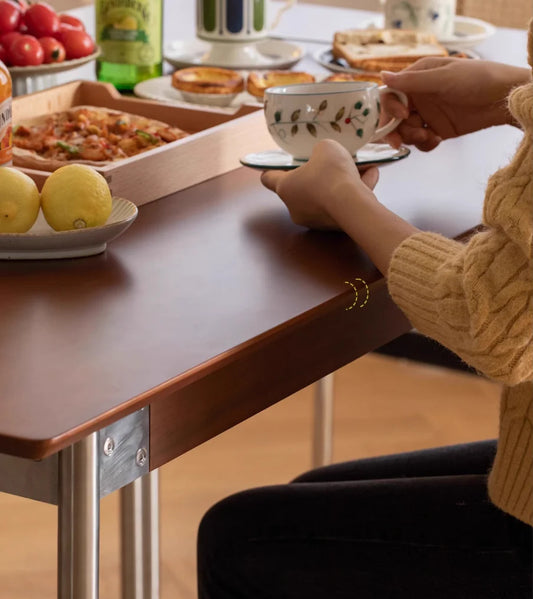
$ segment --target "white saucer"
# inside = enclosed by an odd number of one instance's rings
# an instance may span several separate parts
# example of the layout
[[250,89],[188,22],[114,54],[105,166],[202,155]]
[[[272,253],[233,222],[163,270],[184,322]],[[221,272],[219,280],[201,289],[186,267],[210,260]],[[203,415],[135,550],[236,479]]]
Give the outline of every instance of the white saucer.
[[[171,74],[142,81],[135,86],[134,92],[137,96],[148,99],[166,102],[175,105],[189,108],[201,106],[198,102],[192,102],[185,99],[179,90],[171,86]],[[256,103],[257,99],[245,91],[236,95],[227,106],[211,105],[208,102],[201,105],[202,109],[211,108],[217,112],[226,112],[233,115],[243,104]],[[211,97],[211,94],[206,95]]]
[[[364,70],[351,67],[349,65],[343,58],[336,58],[333,54],[331,49],[320,49],[313,54],[314,60],[324,67],[331,71],[337,72],[358,73],[364,73]],[[479,59],[481,56],[470,50],[462,50],[461,52],[465,54],[468,58],[475,59]],[[448,48],[451,57],[455,52],[459,52],[459,50],[452,50]]]
[[[248,154],[239,159],[241,163],[245,166],[262,170],[291,170],[303,165],[305,161],[295,159],[287,153],[279,149],[277,150],[270,150]],[[409,148],[402,146],[397,150],[386,144],[368,143],[357,152],[355,163],[358,166],[378,166],[397,161],[407,157],[410,153]]]
[[106,245],[125,231],[134,221],[138,213],[137,207],[130,201],[120,198],[113,198],[112,211],[105,225],[96,227],[67,231],[54,231],[47,223],[41,211],[33,227],[26,233],[0,233],[0,260],[34,260],[67,258],[89,256],[101,253],[106,249]]
[[164,59],[176,68],[182,68],[188,66],[214,66],[238,69],[273,68],[289,68],[298,62],[303,57],[304,52],[300,46],[285,41],[268,39],[254,43],[232,42],[210,43],[198,39],[186,41],[175,40],[166,44],[163,53]]
[[[493,35],[496,30],[493,25],[485,21],[471,17],[456,15],[454,22],[454,34],[450,37],[437,40],[449,50],[454,50],[458,51],[472,48],[476,46]],[[364,28],[382,28],[384,25],[384,16],[379,14],[376,18],[366,22],[361,26]]]

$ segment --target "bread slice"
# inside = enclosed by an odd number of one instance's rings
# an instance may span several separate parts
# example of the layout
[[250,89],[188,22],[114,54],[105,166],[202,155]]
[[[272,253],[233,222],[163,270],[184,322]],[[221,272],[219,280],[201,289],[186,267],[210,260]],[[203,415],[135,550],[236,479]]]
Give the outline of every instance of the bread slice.
[[422,57],[433,56],[448,56],[448,51],[437,40],[432,34],[414,31],[403,30],[371,29],[359,30],[355,29],[337,32],[334,37],[333,48],[333,55],[337,58],[343,58],[353,68],[371,71],[389,70],[396,71],[402,70]]
[[259,98],[263,98],[265,90],[270,87],[288,85],[302,83],[310,83],[315,81],[315,77],[307,72],[284,71],[268,71],[266,72],[251,72],[247,79],[247,91],[252,95]]

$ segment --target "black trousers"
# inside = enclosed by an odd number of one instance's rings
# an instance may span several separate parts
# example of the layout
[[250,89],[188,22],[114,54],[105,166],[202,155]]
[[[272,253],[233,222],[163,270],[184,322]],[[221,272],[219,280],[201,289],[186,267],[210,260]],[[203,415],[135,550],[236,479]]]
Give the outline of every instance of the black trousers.
[[292,483],[244,491],[221,501],[209,510],[200,524],[198,540],[198,582],[200,599],[312,599],[316,598],[333,599],[533,599],[532,528],[495,507],[487,498],[486,479],[496,451],[496,441],[481,442],[343,463],[314,470],[301,476]]

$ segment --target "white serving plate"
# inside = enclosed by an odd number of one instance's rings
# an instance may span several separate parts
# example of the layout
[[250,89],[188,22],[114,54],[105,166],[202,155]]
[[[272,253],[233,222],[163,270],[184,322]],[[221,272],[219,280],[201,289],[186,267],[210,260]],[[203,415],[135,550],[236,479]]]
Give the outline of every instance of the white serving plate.
[[120,198],[113,198],[112,211],[105,225],[83,229],[67,231],[54,231],[47,223],[41,211],[33,227],[26,233],[0,233],[0,260],[37,260],[79,257],[95,255],[104,251],[108,243],[124,232],[134,221],[138,213],[137,207],[130,201]]

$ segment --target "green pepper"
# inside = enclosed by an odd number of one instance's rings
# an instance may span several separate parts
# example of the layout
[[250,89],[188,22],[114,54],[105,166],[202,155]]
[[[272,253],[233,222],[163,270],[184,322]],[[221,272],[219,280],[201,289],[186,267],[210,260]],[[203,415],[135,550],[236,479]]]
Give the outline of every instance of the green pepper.
[[135,133],[141,137],[149,141],[150,143],[155,144],[159,143],[159,139],[149,133],[139,129],[135,129]]
[[75,154],[79,153],[79,148],[75,146],[73,146],[59,140],[56,143],[57,146],[66,151],[70,154]]

